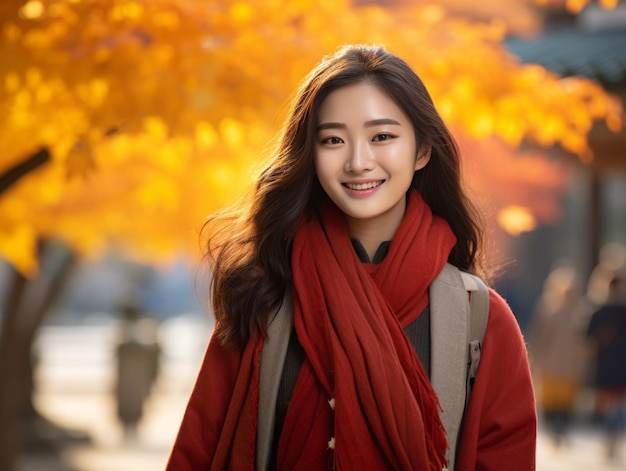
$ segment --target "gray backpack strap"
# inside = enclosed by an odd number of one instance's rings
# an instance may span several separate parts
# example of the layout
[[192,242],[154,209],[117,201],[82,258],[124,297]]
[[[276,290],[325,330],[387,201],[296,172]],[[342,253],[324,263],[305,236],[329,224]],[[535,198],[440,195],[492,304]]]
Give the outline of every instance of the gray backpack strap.
[[447,454],[449,469],[454,469],[454,465],[457,439],[465,406],[465,399],[469,318],[469,308],[468,295],[461,278],[459,270],[447,263],[443,270],[429,287],[431,318],[431,382],[438,396],[442,410],[440,414],[447,436],[449,448]]
[[489,310],[489,293],[487,288],[483,281],[478,277],[465,272],[460,272],[462,278],[465,286],[466,290],[470,292],[470,307],[471,313],[470,324],[469,363],[467,375],[466,404],[468,403],[473,383],[477,373],[482,349],[482,343],[487,326]]
[[275,407],[278,395],[281,377],[293,324],[293,303],[291,295],[288,289],[281,306],[275,314],[268,322],[267,335],[262,352],[260,366],[256,454],[256,471],[262,471],[268,470],[275,423]]
[[469,388],[473,382],[468,366],[471,362],[472,356],[471,351],[475,349],[474,377],[480,357],[480,346],[486,325],[489,302],[487,289],[478,278],[460,271],[451,264],[447,264],[429,288],[431,316],[431,382],[438,395],[442,409],[441,418],[446,431],[449,447],[447,455],[449,469],[454,469],[457,441],[466,405],[469,398]]

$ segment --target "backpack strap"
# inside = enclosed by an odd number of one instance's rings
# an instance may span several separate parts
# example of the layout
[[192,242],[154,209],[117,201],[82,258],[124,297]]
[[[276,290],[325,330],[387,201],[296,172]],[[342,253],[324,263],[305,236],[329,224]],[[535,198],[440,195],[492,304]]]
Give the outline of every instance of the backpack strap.
[[466,289],[470,294],[470,309],[471,315],[470,319],[469,356],[469,362],[467,374],[466,401],[466,407],[469,400],[471,391],[477,372],[482,349],[482,343],[487,326],[489,310],[489,293],[487,288],[483,281],[477,276],[464,272],[460,271]]
[[265,471],[269,466],[272,442],[275,424],[275,410],[278,393],[289,341],[293,326],[293,302],[290,290],[287,290],[281,305],[273,317],[268,318],[267,337],[264,343],[260,364],[260,372],[258,406],[256,456],[256,471]]
[[431,382],[438,396],[442,408],[441,419],[446,430],[449,447],[447,455],[449,469],[454,469],[457,442],[465,408],[469,399],[470,389],[478,367],[482,340],[487,323],[489,300],[487,288],[479,278],[462,272],[450,264],[446,264],[441,272],[429,287],[431,316]]

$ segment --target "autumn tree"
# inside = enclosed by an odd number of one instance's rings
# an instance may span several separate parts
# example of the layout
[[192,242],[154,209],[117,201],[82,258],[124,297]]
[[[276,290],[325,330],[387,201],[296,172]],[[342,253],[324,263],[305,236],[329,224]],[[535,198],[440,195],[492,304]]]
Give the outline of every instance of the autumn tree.
[[[288,98],[303,76],[321,57],[345,43],[379,43],[406,59],[423,78],[445,120],[474,140],[495,139],[512,148],[527,140],[541,146],[557,145],[585,159],[589,157],[586,135],[595,120],[604,120],[614,129],[621,125],[619,107],[597,84],[574,78],[563,80],[536,66],[522,64],[501,46],[507,25],[498,19],[475,24],[459,16],[449,16],[441,5],[415,6],[410,1],[386,8],[372,4],[356,6],[345,0],[303,0],[288,2],[257,0],[208,2],[192,0],[4,0],[0,7],[0,255],[15,269],[14,289],[5,295],[0,357],[3,417],[7,417],[21,391],[8,391],[11,384],[30,384],[12,379],[26,367],[29,347],[45,312],[63,283],[47,282],[37,311],[22,302],[27,285],[45,271],[45,249],[59,240],[68,251],[55,264],[59,281],[78,257],[95,257],[114,246],[136,259],[155,261],[183,253],[193,256],[197,253],[197,229],[207,213],[234,200],[248,190],[254,171],[269,149]],[[7,448],[7,420],[0,429],[0,469],[11,470],[11,447]]]

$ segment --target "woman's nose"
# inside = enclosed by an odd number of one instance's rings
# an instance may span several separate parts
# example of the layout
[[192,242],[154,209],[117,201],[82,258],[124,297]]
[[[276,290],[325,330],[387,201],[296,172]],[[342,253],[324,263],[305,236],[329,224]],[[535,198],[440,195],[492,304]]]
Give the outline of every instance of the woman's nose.
[[351,146],[347,160],[345,170],[348,172],[358,173],[372,169],[374,164],[374,157],[371,148],[365,143],[356,143],[355,145]]

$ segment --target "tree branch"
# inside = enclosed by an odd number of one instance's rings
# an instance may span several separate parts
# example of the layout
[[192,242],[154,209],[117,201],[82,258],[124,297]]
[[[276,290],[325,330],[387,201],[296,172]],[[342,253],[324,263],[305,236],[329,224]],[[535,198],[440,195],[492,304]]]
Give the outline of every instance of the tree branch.
[[25,160],[17,164],[10,168],[0,176],[0,195],[6,191],[19,181],[21,178],[45,164],[49,161],[51,157],[49,149],[46,148],[42,148],[31,155]]

